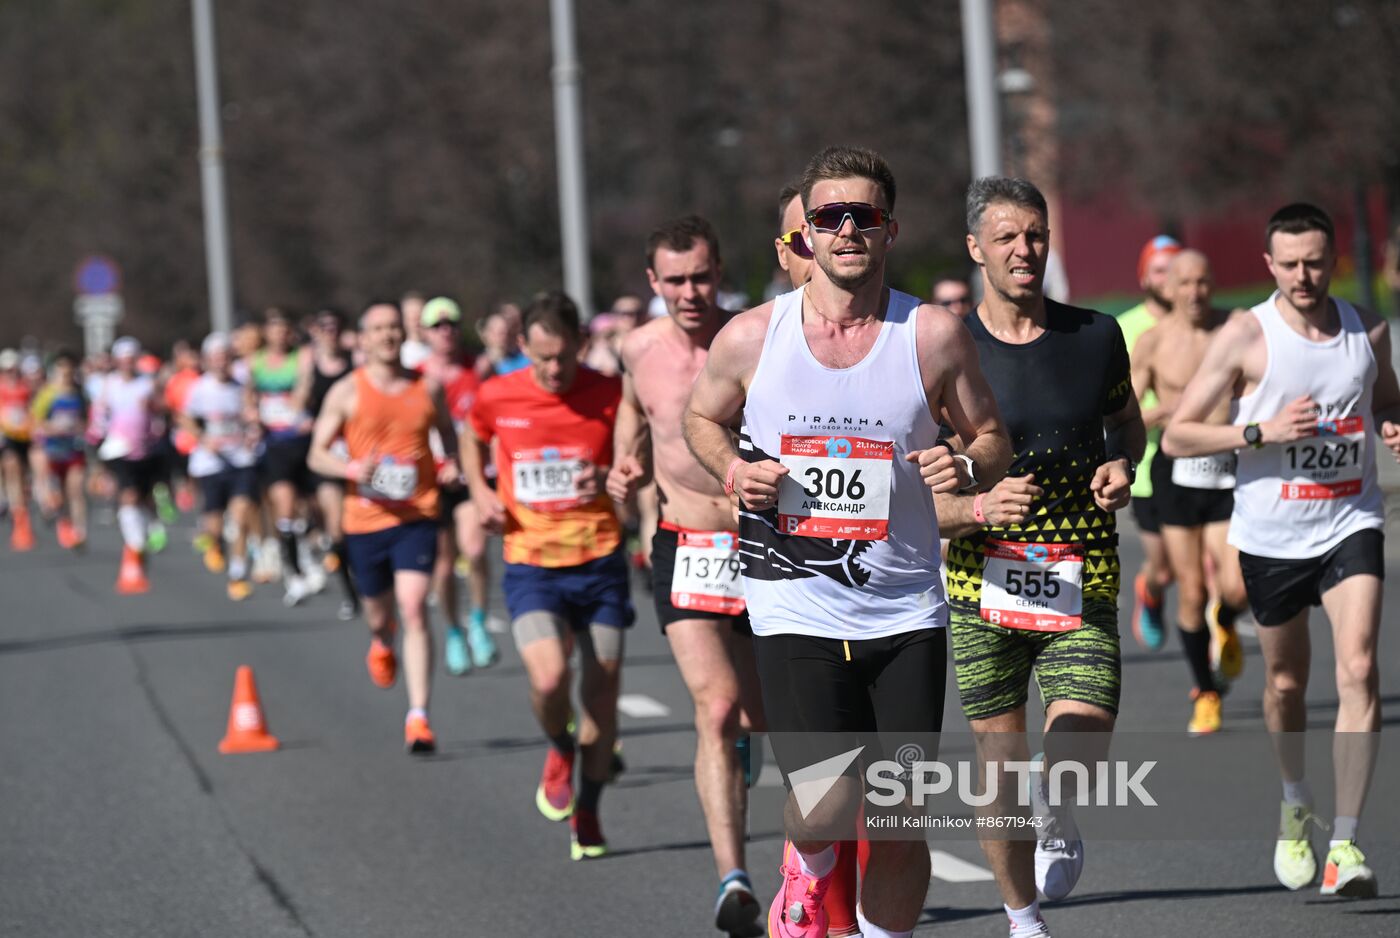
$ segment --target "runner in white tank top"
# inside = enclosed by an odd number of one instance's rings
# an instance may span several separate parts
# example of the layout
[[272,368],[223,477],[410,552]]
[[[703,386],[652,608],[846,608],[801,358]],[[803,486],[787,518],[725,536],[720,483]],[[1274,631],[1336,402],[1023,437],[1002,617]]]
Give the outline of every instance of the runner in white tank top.
[[[1378,431],[1391,451],[1400,457],[1400,392],[1392,366],[1388,325],[1373,314],[1327,294],[1336,259],[1332,222],[1323,210],[1301,203],[1280,208],[1266,227],[1266,261],[1279,289],[1268,300],[1226,324],[1211,345],[1199,372],[1187,388],[1163,440],[1163,450],[1173,457],[1196,457],[1238,449],[1237,490],[1229,540],[1241,549],[1241,568],[1268,669],[1263,709],[1270,732],[1283,733],[1276,744],[1284,786],[1281,832],[1275,853],[1275,875],[1289,888],[1298,889],[1315,879],[1317,862],[1306,835],[1312,800],[1305,782],[1301,732],[1306,726],[1305,701],[1309,662],[1308,607],[1321,604],[1332,621],[1338,696],[1336,772],[1337,809],[1321,892],[1349,896],[1376,896],[1377,883],[1355,843],[1357,820],[1369,786],[1380,719],[1376,652],[1384,571],[1382,496],[1377,486],[1373,435]],[[1207,416],[1227,396],[1232,398],[1232,425],[1208,425]]]
[[[814,157],[803,176],[804,236],[816,259],[808,286],[737,316],[715,337],[684,416],[687,441],[699,462],[739,498],[745,585],[764,704],[778,765],[785,775],[845,751],[836,733],[918,733],[925,758],[934,758],[928,741],[941,727],[946,661],[937,525],[930,494],[997,482],[1010,459],[1009,442],[968,334],[956,316],[884,287],[884,260],[899,230],[892,214],[896,183],[886,163],[871,151],[833,147]],[[769,911],[768,934],[788,938],[825,935],[828,918],[821,903],[836,863],[835,842],[849,838],[860,785],[847,773],[807,815],[789,800],[783,886]],[[918,841],[871,840],[869,872],[880,883],[863,888],[865,920],[891,934],[908,934],[919,916],[929,879],[928,850]],[[969,444],[963,458],[936,444],[940,413]],[[742,411],[747,427],[737,448],[729,430]]]

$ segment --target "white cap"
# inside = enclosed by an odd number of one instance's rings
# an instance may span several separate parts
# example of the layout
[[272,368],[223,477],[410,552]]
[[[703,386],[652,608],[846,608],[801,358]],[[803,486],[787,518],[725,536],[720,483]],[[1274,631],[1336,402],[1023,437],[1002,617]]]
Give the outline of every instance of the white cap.
[[203,341],[201,347],[202,354],[208,355],[221,351],[227,351],[231,345],[229,337],[225,332],[212,332]]
[[137,339],[130,337],[123,337],[116,340],[113,344],[111,349],[111,353],[114,358],[135,358],[141,353],[141,345]]
[[20,361],[20,355],[16,350],[8,348],[0,351],[0,370],[8,370],[18,368]]

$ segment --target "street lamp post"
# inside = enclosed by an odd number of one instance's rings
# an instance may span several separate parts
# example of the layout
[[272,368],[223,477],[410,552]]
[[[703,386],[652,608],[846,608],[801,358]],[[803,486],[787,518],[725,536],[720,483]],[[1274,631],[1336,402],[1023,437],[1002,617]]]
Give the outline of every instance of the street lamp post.
[[211,325],[214,331],[229,332],[232,327],[232,273],[227,221],[217,77],[217,56],[213,13],[210,0],[192,0],[193,25],[200,131],[200,159],[208,288]]

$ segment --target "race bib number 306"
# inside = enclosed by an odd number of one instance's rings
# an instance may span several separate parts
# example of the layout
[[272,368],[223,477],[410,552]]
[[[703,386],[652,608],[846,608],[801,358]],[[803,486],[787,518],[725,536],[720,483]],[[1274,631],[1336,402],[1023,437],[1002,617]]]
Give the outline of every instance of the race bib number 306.
[[1357,416],[1319,423],[1315,436],[1282,445],[1280,474],[1284,480],[1280,497],[1285,500],[1317,500],[1343,498],[1358,495],[1362,492],[1366,431],[1364,418]]
[[718,532],[682,530],[677,533],[677,544],[671,588],[671,602],[676,608],[702,611],[726,615],[739,615],[745,611],[745,603],[740,575],[741,568],[736,535],[730,532]]
[[888,535],[893,443],[844,436],[781,436],[780,462],[791,471],[780,482],[778,505],[779,531],[791,535],[859,540],[884,540]]
[[989,540],[984,547],[985,562],[981,594],[981,618],[987,622],[1009,628],[1046,632],[1060,632],[1078,629],[1082,623],[1082,576],[1085,553],[1083,546],[1072,544],[1024,544]]
[[513,452],[511,461],[514,494],[517,502],[535,511],[561,511],[583,504],[577,493],[577,482],[592,453],[585,447],[568,446],[521,450]]

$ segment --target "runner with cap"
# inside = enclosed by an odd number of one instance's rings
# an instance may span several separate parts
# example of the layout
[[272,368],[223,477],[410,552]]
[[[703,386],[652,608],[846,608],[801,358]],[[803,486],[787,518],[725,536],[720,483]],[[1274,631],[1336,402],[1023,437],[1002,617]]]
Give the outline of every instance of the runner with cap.
[[[466,451],[467,476],[479,516],[490,530],[503,530],[505,568],[502,586],[515,638],[529,683],[532,708],[549,744],[535,805],[549,821],[571,820],[571,858],[581,860],[603,856],[607,850],[598,815],[599,798],[611,772],[625,631],[634,620],[619,522],[602,484],[613,456],[613,428],[621,393],[621,380],[597,374],[577,362],[582,341],[577,306],[558,292],[537,295],[525,315],[524,336],[531,367],[485,382],[468,417],[473,439]],[[571,650],[578,648],[582,671],[577,747],[570,732]],[[500,467],[499,494],[491,488],[484,471],[494,440]],[[576,796],[574,778],[576,760],[581,762]]]
[[[361,343],[367,362],[331,386],[316,422],[308,458],[312,471],[348,481],[344,522],[347,552],[373,640],[365,662],[373,683],[382,688],[393,687],[398,671],[398,657],[393,647],[400,620],[404,628],[403,653],[409,707],[404,726],[405,745],[410,754],[434,753],[437,741],[429,723],[433,644],[426,606],[437,543],[439,499],[438,484],[458,481],[457,440],[441,389],[433,380],[402,367],[403,321],[399,307],[389,300],[370,303],[360,319]],[[435,429],[444,448],[441,465],[436,465],[429,440]],[[343,434],[349,458],[336,455],[331,446]]]
[[156,440],[154,418],[161,401],[154,379],[137,371],[137,363],[142,349],[135,338],[123,337],[114,342],[112,349],[114,368],[103,380],[99,397],[94,401],[90,435],[100,441],[96,452],[114,479],[118,490],[118,521],[124,546],[116,590],[123,594],[144,593],[150,588],[146,570],[146,552],[152,520],[148,505],[159,468],[154,450]]
[[[243,388],[232,376],[232,354],[229,336],[215,332],[204,339],[201,350],[205,371],[190,388],[181,417],[182,429],[194,437],[196,444],[189,458],[189,472],[202,491],[202,530],[208,545],[203,555],[204,565],[212,574],[228,573],[227,595],[236,602],[247,598],[253,590],[249,578],[248,542],[250,525],[257,498],[256,455],[253,447],[257,428],[247,417]],[[232,538],[225,546],[225,514],[231,522]]]
[[[500,656],[494,639],[486,628],[490,581],[486,531],[478,518],[464,481],[442,486],[440,516],[442,522],[433,577],[439,609],[445,618],[444,658],[449,673],[459,676],[495,663]],[[476,373],[474,358],[461,345],[462,312],[456,302],[446,297],[434,297],[423,305],[419,320],[430,352],[417,368],[443,389],[447,407],[459,439],[465,439],[467,416],[475,402],[481,382]],[[459,555],[466,559],[471,604],[466,630],[461,626],[457,592],[455,564]],[[434,437],[434,450],[441,458],[441,443]]]
[[10,508],[12,520],[10,544],[12,551],[26,551],[34,548],[34,536],[26,486],[26,474],[28,470],[31,429],[30,407],[32,390],[20,373],[20,354],[14,349],[0,350],[0,471],[3,475],[4,496]]
[[77,377],[77,355],[62,349],[53,357],[50,380],[34,399],[31,414],[43,469],[39,497],[48,500],[55,516],[56,540],[65,549],[79,549],[86,544],[88,530],[86,493],[84,488],[86,473],[85,437],[88,417],[88,405]]
[[651,548],[652,591],[659,623],[692,698],[696,729],[695,780],[719,880],[713,914],[716,928],[729,934],[752,930],[761,910],[746,869],[744,842],[748,783],[752,770],[749,732],[762,730],[762,706],[742,588],[737,532],[730,501],[722,486],[688,451],[681,430],[681,418],[694,380],[704,364],[711,341],[730,316],[716,304],[722,269],[719,240],[708,220],[690,214],[653,230],[647,242],[647,275],[654,292],[665,300],[669,316],[651,320],[628,334],[622,343],[623,395],[617,417],[613,464],[607,480],[608,493],[623,505],[654,475],[661,515]]
[[[1243,669],[1243,652],[1233,624],[1246,603],[1237,550],[1226,542],[1233,505],[1234,453],[1178,460],[1159,452],[1153,460],[1153,501],[1178,588],[1177,611],[1181,643],[1193,680],[1193,714],[1187,727],[1191,736],[1217,732],[1221,725],[1221,697]],[[1145,424],[1158,430],[1167,424],[1185,387],[1199,369],[1209,343],[1229,317],[1229,312],[1212,307],[1213,280],[1208,259],[1199,251],[1183,250],[1170,261],[1165,294],[1172,300],[1172,313],[1139,338],[1133,360],[1133,383],[1141,398],[1151,393],[1158,404],[1143,409]],[[1222,399],[1210,419],[1217,424],[1228,421],[1228,402]],[[1208,605],[1208,563],[1212,565],[1219,596]],[[1219,661],[1219,676],[1213,670],[1212,661]]]
[[[1141,645],[1152,650],[1161,649],[1166,640],[1163,612],[1165,590],[1173,583],[1173,574],[1160,531],[1160,521],[1154,497],[1151,467],[1160,440],[1161,428],[1149,429],[1146,449],[1132,488],[1132,508],[1145,554],[1143,566],[1134,579],[1134,608],[1132,620],[1134,634]],[[1158,235],[1149,240],[1140,251],[1137,267],[1138,281],[1145,294],[1142,302],[1120,314],[1117,318],[1131,358],[1141,335],[1171,314],[1171,302],[1165,291],[1168,266],[1174,256],[1182,250],[1180,243],[1166,235]],[[1141,397],[1141,407],[1146,410],[1157,406],[1155,394],[1147,393]]]
[[[852,733],[917,733],[924,746],[941,729],[946,667],[946,603],[938,572],[938,530],[932,493],[996,482],[1009,460],[1009,444],[968,333],[954,315],[884,286],[885,261],[896,237],[894,176],[882,158],[868,150],[833,146],[813,157],[803,176],[803,239],[816,259],[806,286],[734,317],[715,337],[685,413],[686,440],[699,462],[739,497],[742,570],[767,723],[783,776],[843,754]],[[822,905],[837,861],[839,831],[853,830],[860,783],[844,775],[808,814],[788,799],[782,885],[768,911],[768,934],[785,938],[825,936],[830,917]],[[857,915],[863,935],[910,935],[922,911],[930,873],[928,848],[921,835],[914,840],[873,840]],[[968,445],[958,456],[938,443],[940,415],[946,414]],[[730,428],[742,412],[737,446]]]
[[[1274,874],[1290,890],[1312,883],[1318,867],[1308,833],[1314,805],[1305,777],[1303,734],[1308,722],[1305,695],[1311,663],[1309,607],[1322,605],[1331,623],[1338,704],[1334,737],[1336,808],[1321,894],[1371,898],[1379,894],[1376,877],[1356,843],[1359,822],[1374,770],[1382,718],[1377,654],[1384,572],[1384,497],[1377,481],[1376,436],[1400,459],[1400,388],[1393,368],[1389,324],[1374,314],[1328,294],[1337,259],[1333,220],[1317,206],[1297,202],[1277,210],[1265,228],[1265,260],[1278,288],[1268,299],[1225,323],[1209,346],[1201,366],[1184,391],[1163,439],[1164,451],[1178,460],[1239,451],[1229,541],[1240,550],[1241,569],[1265,664],[1264,716],[1275,743],[1283,784],[1280,832],[1274,851]],[[1229,401],[1230,422],[1222,426],[1211,419],[1223,401]]]

